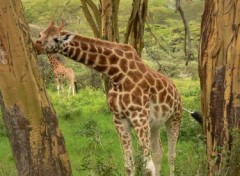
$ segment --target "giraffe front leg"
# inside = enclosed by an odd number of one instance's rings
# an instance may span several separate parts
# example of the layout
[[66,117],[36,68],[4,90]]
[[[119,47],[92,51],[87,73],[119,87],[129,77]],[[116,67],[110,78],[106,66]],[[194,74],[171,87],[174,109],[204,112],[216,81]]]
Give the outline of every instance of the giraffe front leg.
[[59,96],[60,93],[60,85],[59,80],[60,79],[56,78],[55,79],[57,86],[57,90]]
[[153,160],[156,172],[156,176],[159,176],[160,174],[161,168],[161,164],[163,153],[163,149],[160,136],[160,126],[156,125],[158,126],[154,125],[156,126],[151,126],[151,147]]
[[64,91],[63,80],[61,79],[59,79],[60,89],[63,93]]
[[114,116],[114,122],[117,132],[118,132],[122,147],[124,153],[125,169],[126,171],[128,176],[134,176],[134,163],[132,153],[132,147],[131,132],[131,128],[128,120],[124,118],[125,119],[120,119],[116,116]]
[[142,148],[143,152],[144,161],[146,165],[146,175],[149,176],[156,176],[156,172],[154,164],[152,159],[151,148],[151,135],[149,121],[148,123],[147,117],[142,117],[138,119],[133,118],[132,124],[135,130],[139,141]]

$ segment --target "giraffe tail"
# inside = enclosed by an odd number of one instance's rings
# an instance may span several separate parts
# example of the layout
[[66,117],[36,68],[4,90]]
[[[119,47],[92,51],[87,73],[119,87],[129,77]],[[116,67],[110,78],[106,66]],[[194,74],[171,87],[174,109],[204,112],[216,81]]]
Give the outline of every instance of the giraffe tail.
[[202,125],[203,123],[203,121],[201,113],[196,111],[192,112],[185,108],[183,108],[183,110],[189,113],[190,113],[190,114],[198,123]]
[[196,111],[195,111],[191,113],[191,116],[198,122],[202,125],[203,123],[202,117],[201,113],[200,113]]
[[76,93],[78,93],[78,90],[77,83],[78,82],[74,81],[74,85]]

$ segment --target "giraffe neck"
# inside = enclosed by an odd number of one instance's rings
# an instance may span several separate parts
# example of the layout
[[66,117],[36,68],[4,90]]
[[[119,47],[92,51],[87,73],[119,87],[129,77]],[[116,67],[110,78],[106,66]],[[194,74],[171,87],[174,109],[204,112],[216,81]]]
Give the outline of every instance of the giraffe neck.
[[135,53],[134,55],[135,50],[131,47],[127,45],[119,44],[111,42],[104,41],[102,40],[89,38],[69,33],[61,37],[61,43],[59,47],[59,53],[63,54],[63,55],[94,69],[108,76],[113,82],[117,82],[121,80],[126,73],[130,60],[134,60]]
[[48,59],[49,59],[51,66],[52,64],[53,69],[57,69],[55,68],[59,67],[59,65],[63,65],[52,55],[48,55]]

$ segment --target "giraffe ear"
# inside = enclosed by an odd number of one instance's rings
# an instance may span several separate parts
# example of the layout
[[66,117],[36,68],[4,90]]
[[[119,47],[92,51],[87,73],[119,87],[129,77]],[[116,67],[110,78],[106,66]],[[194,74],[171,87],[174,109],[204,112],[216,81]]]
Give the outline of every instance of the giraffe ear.
[[58,31],[60,32],[64,26],[64,24],[62,22],[58,27]]
[[51,21],[49,25],[49,27],[54,27],[54,21]]

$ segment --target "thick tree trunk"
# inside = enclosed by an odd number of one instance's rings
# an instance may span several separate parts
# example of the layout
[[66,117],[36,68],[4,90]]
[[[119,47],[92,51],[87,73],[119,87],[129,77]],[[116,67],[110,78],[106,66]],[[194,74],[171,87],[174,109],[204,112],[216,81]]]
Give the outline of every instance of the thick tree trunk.
[[201,93],[202,109],[204,124],[204,128],[207,140],[207,150],[209,171],[209,175],[214,175],[224,171],[227,166],[231,176],[232,175],[240,175],[240,167],[238,163],[229,165],[231,162],[233,154],[232,145],[236,139],[233,135],[233,131],[235,128],[239,132],[240,124],[240,45],[240,1],[233,1],[229,0],[221,1],[208,1],[206,0],[204,13],[202,17],[201,35],[199,59],[199,72],[201,84]]
[[65,149],[64,139],[60,130],[59,130],[55,112],[46,94],[38,69],[36,61],[36,57],[29,34],[29,29],[24,18],[22,5],[20,0],[1,0],[0,5],[1,9],[0,14],[0,70],[1,74],[0,79],[0,103],[2,107],[3,117],[17,169],[20,176],[30,175],[43,176],[47,175],[62,176],[72,175],[69,161],[67,153]]

